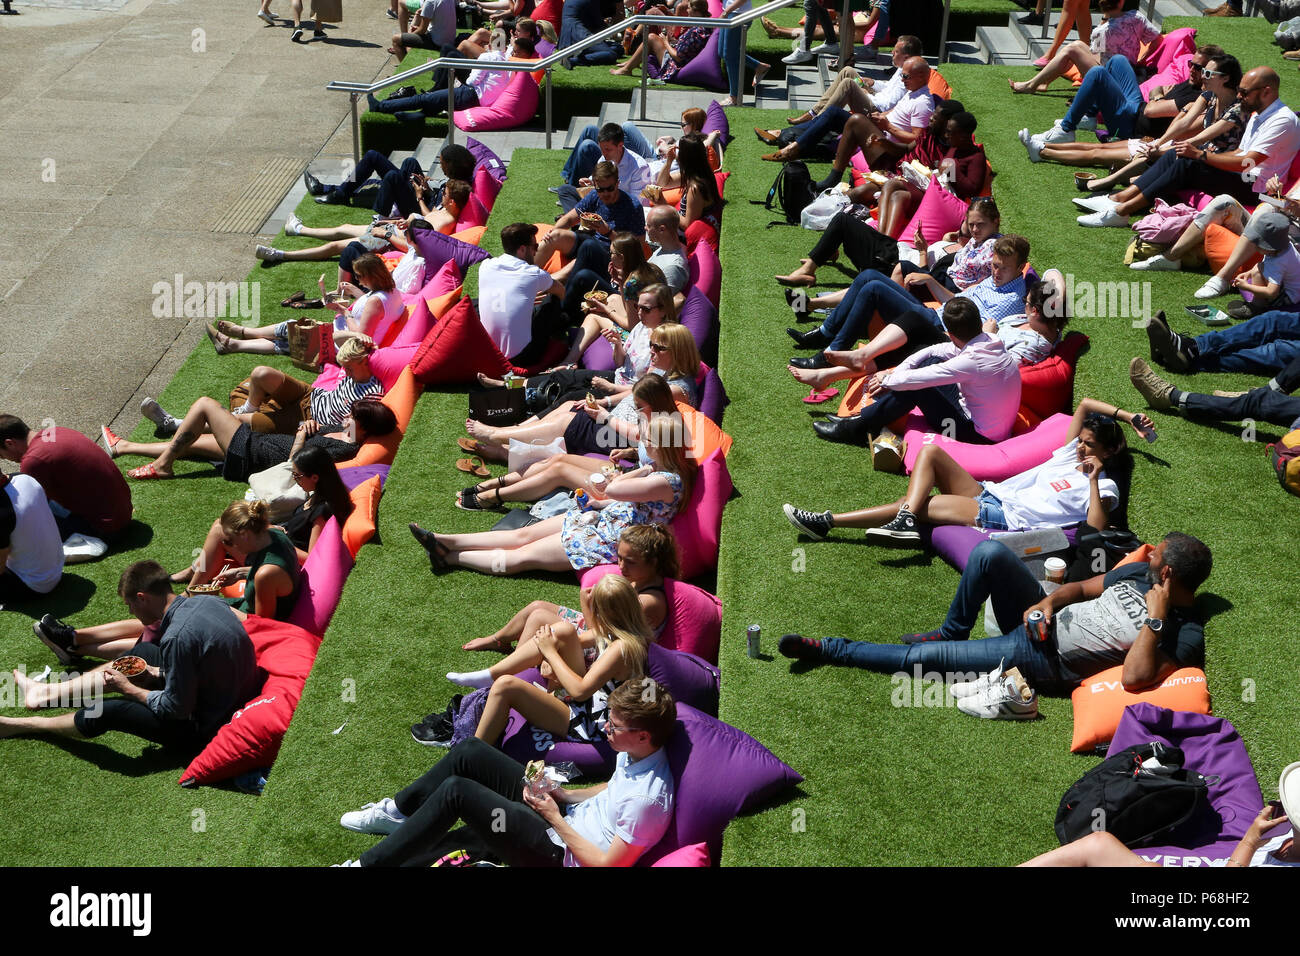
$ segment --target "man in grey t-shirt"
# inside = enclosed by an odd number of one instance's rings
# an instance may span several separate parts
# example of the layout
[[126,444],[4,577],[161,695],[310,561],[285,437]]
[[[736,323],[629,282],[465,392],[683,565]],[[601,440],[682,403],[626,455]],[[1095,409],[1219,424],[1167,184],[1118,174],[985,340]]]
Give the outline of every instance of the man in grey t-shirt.
[[663,272],[666,283],[673,291],[677,308],[681,308],[690,280],[689,266],[685,248],[679,236],[680,220],[677,210],[665,205],[656,205],[646,213],[646,238],[656,249],[648,261],[658,267]]

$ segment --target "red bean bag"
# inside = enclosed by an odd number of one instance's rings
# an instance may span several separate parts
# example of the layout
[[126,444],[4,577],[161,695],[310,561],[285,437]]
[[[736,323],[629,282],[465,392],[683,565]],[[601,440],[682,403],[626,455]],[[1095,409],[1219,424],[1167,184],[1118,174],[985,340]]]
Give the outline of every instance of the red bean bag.
[[512,368],[483,327],[472,301],[463,297],[433,328],[420,346],[411,363],[414,376],[422,385],[474,383],[478,372],[499,377]]
[[520,70],[513,76],[504,90],[490,105],[455,111],[454,122],[459,129],[471,132],[483,132],[515,129],[529,122],[537,111],[539,92],[537,84],[529,73]]
[[207,747],[190,763],[178,781],[182,786],[191,787],[219,782],[257,768],[269,767],[275,759],[319,647],[321,638],[295,625],[249,614],[243,624],[254,646],[258,665],[268,676],[260,692],[232,716],[231,720],[219,730]]
[[1020,367],[1021,387],[1021,406],[1013,433],[1022,434],[1052,415],[1072,410],[1074,377],[1079,355],[1089,346],[1089,337],[1082,332],[1072,331],[1061,340],[1049,357],[1037,363]]

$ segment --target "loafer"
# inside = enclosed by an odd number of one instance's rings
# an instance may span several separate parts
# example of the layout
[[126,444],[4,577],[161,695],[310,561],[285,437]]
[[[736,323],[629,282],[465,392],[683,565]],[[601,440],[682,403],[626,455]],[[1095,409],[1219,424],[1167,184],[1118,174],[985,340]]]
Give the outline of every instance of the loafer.
[[825,348],[831,344],[832,339],[828,336],[818,326],[806,331],[802,331],[792,328],[787,328],[787,332],[799,348]]
[[855,445],[864,447],[868,444],[869,436],[867,430],[861,426],[859,419],[843,419],[836,422],[818,421],[813,423],[815,433],[820,437],[829,441]]
[[313,196],[319,196],[327,194],[330,188],[324,184],[316,177],[308,171],[304,171],[303,176],[303,182],[309,194]]
[[755,127],[754,131],[756,135],[763,143],[771,145],[777,145],[781,143],[780,137],[761,127]]
[[800,356],[792,357],[789,361],[789,366],[799,369],[806,370],[811,370],[822,369],[830,367],[830,362],[826,359],[825,355],[819,352],[812,356]]

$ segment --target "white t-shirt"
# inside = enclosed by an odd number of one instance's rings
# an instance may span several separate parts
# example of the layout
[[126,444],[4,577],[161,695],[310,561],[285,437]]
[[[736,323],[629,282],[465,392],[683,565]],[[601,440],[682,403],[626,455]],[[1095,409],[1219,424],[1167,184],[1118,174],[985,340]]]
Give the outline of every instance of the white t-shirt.
[[1293,303],[1300,302],[1300,255],[1293,246],[1289,245],[1281,253],[1274,255],[1266,255],[1259,266],[1260,272],[1266,283],[1276,281],[1280,283],[1280,294]]
[[[898,103],[886,114],[892,127],[903,129],[924,129],[929,123],[935,108],[933,95],[926,86],[914,91],[906,91]],[[904,145],[891,131],[888,135],[889,140],[899,145]]]
[[382,313],[369,329],[360,329],[363,333],[372,337],[377,343],[381,341],[390,326],[403,312],[405,307],[401,294],[395,291],[381,291],[367,292],[359,297],[349,310],[346,317],[342,314],[336,314],[334,324],[336,331],[345,331],[347,327],[346,318],[351,318],[354,322],[358,321],[372,298],[377,297],[383,305]]
[[[1077,438],[1055,452],[1046,463],[1001,482],[984,482],[984,489],[999,498],[1008,528],[1015,530],[1063,526],[1086,520],[1090,495],[1090,478],[1077,470]],[[1118,488],[1113,480],[1103,477],[1097,482],[1104,507],[1113,508],[1119,497]]]
[[[661,749],[633,764],[626,753],[617,754],[614,772],[606,789],[594,797],[567,807],[566,820],[575,831],[603,850],[608,850],[616,837],[628,844],[648,848],[657,843],[667,830],[673,812],[674,784],[665,748]],[[578,865],[571,851],[566,849],[564,866]],[[552,829],[550,838],[557,844],[564,843]]]
[[1252,152],[1259,152],[1264,157],[1257,165],[1248,171],[1247,175],[1254,177],[1252,188],[1255,193],[1264,193],[1268,180],[1272,177],[1287,178],[1287,171],[1300,147],[1300,118],[1279,99],[1262,111],[1254,114],[1248,120],[1236,155],[1243,156]]
[[1057,344],[1048,340],[1030,326],[1027,315],[1007,316],[999,321],[999,328],[996,335],[1003,343],[1007,351],[1015,357],[1021,366],[1035,364],[1048,358]]
[[531,343],[534,302],[537,295],[550,289],[555,282],[548,272],[511,255],[504,254],[498,257],[482,261],[479,267],[479,314],[482,325],[503,354],[509,359],[521,352]]
[[[514,74],[507,71],[478,68],[470,72],[465,82],[475,90],[481,106],[490,106],[509,83]],[[489,50],[484,52],[478,59],[479,62],[500,62],[506,59],[502,52]]]
[[0,527],[0,547],[8,547],[10,551],[6,563],[9,572],[15,574],[30,590],[43,594],[51,592],[61,580],[64,563],[62,540],[42,486],[36,479],[23,473],[12,477],[4,489],[13,511],[13,528],[5,541],[4,529]]

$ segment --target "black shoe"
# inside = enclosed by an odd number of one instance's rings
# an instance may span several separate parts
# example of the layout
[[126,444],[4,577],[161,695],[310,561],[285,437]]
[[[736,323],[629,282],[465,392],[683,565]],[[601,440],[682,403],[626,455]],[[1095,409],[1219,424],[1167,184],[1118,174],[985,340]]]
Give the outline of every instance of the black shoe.
[[397,98],[408,98],[417,95],[417,89],[412,86],[404,86],[396,89],[389,95],[388,99]]
[[432,723],[427,722],[412,725],[411,732],[412,738],[422,745],[447,749],[451,748],[454,735],[454,728],[446,715],[438,715],[439,719]]
[[832,339],[823,332],[820,325],[807,331],[802,331],[792,328],[787,328],[787,333],[800,348],[812,348],[823,349],[831,344]]
[[914,515],[904,507],[900,509],[897,516],[883,527],[866,529],[866,538],[876,544],[919,544],[921,537],[918,524]]
[[334,192],[332,188],[326,187],[326,192],[313,198],[317,204],[342,204],[346,201],[338,197]]
[[372,92],[366,94],[367,105],[370,112],[382,112],[379,102]]
[[808,314],[810,297],[805,289],[788,288],[784,290],[787,303],[793,312],[797,321],[806,321]]
[[447,570],[448,566],[445,557],[439,553],[438,546],[435,535],[412,522],[408,526],[414,537],[426,551],[429,557],[433,573],[439,574]]
[[803,637],[797,634],[786,634],[781,637],[778,643],[778,652],[788,658],[807,660],[819,660],[822,655],[821,641]]
[[861,425],[859,419],[847,419],[834,422],[817,421],[813,423],[814,430],[818,436],[827,440],[836,442],[856,445],[865,447],[870,439],[867,432]]
[[326,31],[319,29],[313,31],[313,38],[318,40],[327,38],[327,35]]
[[1045,21],[1045,15],[1034,13],[1030,13],[1018,18],[1018,22],[1023,25],[1030,26],[1042,26]]
[[390,8],[384,12],[391,19],[398,20],[399,18],[397,13]]
[[33,630],[37,637],[51,650],[62,665],[71,666],[81,661],[82,657],[75,652],[75,629],[47,613],[38,621],[33,623]]
[[304,171],[303,176],[303,181],[308,193],[313,196],[327,195],[331,188],[324,184],[316,177],[308,171]]
[[827,511],[818,513],[796,508],[789,504],[783,506],[785,516],[796,529],[808,536],[817,540],[825,539],[833,527],[832,523],[831,512]]
[[296,28],[291,35],[291,42],[296,43],[301,43],[305,31],[301,28]]
[[792,367],[807,370],[825,369],[830,367],[830,363],[823,353],[819,352],[811,356],[797,356],[790,359],[788,364]]
[[1152,359],[1161,366],[1176,372],[1185,373],[1191,371],[1191,357],[1181,336],[1173,333],[1162,310],[1150,319],[1146,327]]

